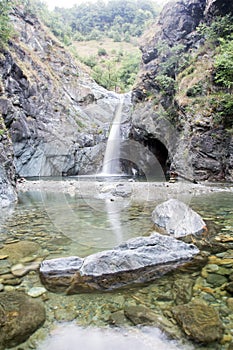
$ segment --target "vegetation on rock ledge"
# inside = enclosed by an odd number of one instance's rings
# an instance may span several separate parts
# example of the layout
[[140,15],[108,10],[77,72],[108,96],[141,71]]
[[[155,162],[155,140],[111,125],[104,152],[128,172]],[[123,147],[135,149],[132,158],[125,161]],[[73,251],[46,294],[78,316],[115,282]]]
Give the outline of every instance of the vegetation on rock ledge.
[[1,48],[5,47],[9,39],[12,32],[12,27],[9,20],[9,14],[11,7],[11,1],[7,0],[1,0],[0,3],[0,48]]

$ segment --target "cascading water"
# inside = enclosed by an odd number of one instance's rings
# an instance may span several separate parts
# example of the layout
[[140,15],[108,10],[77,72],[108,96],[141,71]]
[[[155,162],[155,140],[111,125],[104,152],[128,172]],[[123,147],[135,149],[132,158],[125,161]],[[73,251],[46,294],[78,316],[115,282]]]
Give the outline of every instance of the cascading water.
[[105,153],[104,158],[102,171],[101,175],[117,175],[121,174],[120,165],[120,146],[121,140],[120,129],[121,125],[122,111],[124,103],[124,96],[120,96],[119,103],[119,104],[116,109],[115,116],[113,122],[108,139]]

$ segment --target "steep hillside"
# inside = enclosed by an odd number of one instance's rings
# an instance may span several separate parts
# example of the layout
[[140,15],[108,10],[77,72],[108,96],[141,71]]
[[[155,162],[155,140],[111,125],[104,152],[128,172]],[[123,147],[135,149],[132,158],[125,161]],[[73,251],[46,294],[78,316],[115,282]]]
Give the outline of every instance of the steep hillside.
[[[132,119],[133,128],[132,137],[149,147],[152,152],[159,149],[162,162],[167,165],[167,170],[174,170],[183,176],[198,180],[233,180],[233,143],[232,139],[233,119],[232,89],[233,85],[231,64],[232,56],[232,17],[222,17],[233,13],[233,4],[225,0],[182,0],[172,3],[168,3],[163,10],[154,31],[147,33],[145,44],[141,48],[143,62],[139,76],[133,92],[133,98],[135,107]],[[221,52],[229,51],[229,61],[220,62]],[[228,49],[221,46],[225,39]],[[206,34],[216,31],[216,37]],[[223,73],[229,77],[224,76],[225,81],[219,79]]]
[[9,130],[12,140],[14,149],[16,172],[21,176],[56,176],[64,174],[92,173],[100,169],[106,135],[116,107],[119,101],[118,95],[107,91],[96,84],[85,72],[66,50],[64,46],[59,43],[40,22],[36,17],[24,11],[23,6],[12,9],[11,19],[16,33],[10,42],[8,50],[3,51],[0,67],[3,89],[1,93],[0,107],[6,126]]
[[65,8],[55,7],[53,11],[49,11],[46,5],[39,0],[30,0],[26,2],[23,0],[17,0],[26,3],[27,10],[35,13],[40,18],[59,40],[65,44],[79,60],[89,67],[89,73],[95,80],[100,85],[109,90],[124,92],[131,90],[137,73],[140,61],[140,52],[138,46],[138,39],[158,14],[160,9],[156,1],[140,0],[112,0],[105,2],[101,0],[95,0],[91,2],[85,2],[77,3],[73,6],[69,8]]

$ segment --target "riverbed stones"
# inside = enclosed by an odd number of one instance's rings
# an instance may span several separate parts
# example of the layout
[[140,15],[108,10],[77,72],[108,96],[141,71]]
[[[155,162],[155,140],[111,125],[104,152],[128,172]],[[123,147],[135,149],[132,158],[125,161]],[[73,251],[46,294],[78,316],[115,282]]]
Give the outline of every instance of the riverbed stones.
[[32,333],[33,333],[44,323],[45,319],[45,309],[43,303],[39,300],[33,299],[21,292],[17,291],[17,292],[1,292],[0,317],[0,349],[2,350],[7,348],[16,346],[28,339]]
[[141,237],[135,238],[121,244],[114,249],[100,252],[91,255],[83,259],[76,257],[59,258],[50,260],[43,261],[40,267],[40,273],[41,279],[47,289],[54,292],[65,292],[69,294],[94,291],[99,290],[110,290],[120,288],[127,285],[145,283],[153,280],[174,269],[188,261],[199,252],[198,248],[191,244],[188,244],[168,236],[165,236],[155,232],[150,237]]
[[36,298],[42,295],[48,291],[43,287],[32,287],[27,293],[30,297],[35,298]]
[[226,290],[231,294],[233,294],[233,282],[231,282],[226,285]]
[[30,241],[24,240],[26,241],[21,241],[13,243],[7,244],[1,249],[0,250],[0,254],[3,255],[7,255],[9,260],[14,264],[14,263],[18,263],[21,259],[26,258],[24,257],[34,256],[36,257],[40,250],[40,246],[38,243]]
[[227,282],[227,278],[224,276],[214,273],[210,273],[210,275],[209,273],[206,279],[206,281],[214,287],[217,288],[215,287],[220,287],[222,285]]
[[142,305],[133,305],[131,306],[126,306],[124,310],[125,316],[135,325],[149,325],[158,323],[158,316],[152,311],[147,307]]
[[[13,203],[17,201],[17,196],[14,185],[14,176],[15,172],[13,164],[12,148],[10,144],[9,137],[5,136],[6,140],[4,141],[1,137],[0,150],[0,208],[3,208],[8,207]],[[0,116],[0,127],[2,127],[3,127],[2,121]],[[10,147],[12,149],[9,149],[9,145]],[[2,132],[2,128],[1,128],[1,132]],[[8,142],[8,147],[7,145]]]
[[19,277],[21,277],[27,274],[28,272],[38,270],[41,262],[35,261],[31,263],[26,265],[20,263],[20,264],[13,265],[11,268],[11,272],[14,276]]
[[221,340],[223,333],[223,326],[218,313],[214,308],[203,301],[204,300],[195,299],[187,304],[181,305],[176,306],[172,308],[172,312],[176,320],[188,337],[192,339],[197,342],[209,343]]
[[152,213],[152,220],[157,226],[165,229],[167,233],[177,238],[182,237],[193,234],[194,235],[203,233],[206,229],[206,225],[201,216],[194,211],[186,204],[176,199],[169,199],[169,200],[160,204],[156,207]]
[[160,313],[159,314],[152,310],[148,307],[143,305],[131,305],[125,307],[124,310],[125,317],[130,320],[132,324],[136,326],[139,325],[144,325],[146,326],[153,325],[159,328],[162,332],[166,333],[169,337],[174,338],[180,337],[181,336],[181,332],[178,327],[178,326],[173,324],[170,320]]
[[110,317],[109,318],[110,324],[112,324],[116,326],[123,326],[128,324],[132,325],[132,323],[127,319],[123,310],[121,310],[111,313]]

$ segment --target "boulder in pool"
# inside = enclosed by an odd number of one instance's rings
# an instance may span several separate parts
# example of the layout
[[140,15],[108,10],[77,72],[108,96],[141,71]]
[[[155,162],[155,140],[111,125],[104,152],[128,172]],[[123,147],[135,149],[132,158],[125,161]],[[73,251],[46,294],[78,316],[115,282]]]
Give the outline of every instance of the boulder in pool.
[[155,233],[148,237],[140,237],[133,239],[121,244],[114,249],[100,252],[89,256],[83,259],[78,257],[69,257],[46,260],[43,261],[40,267],[40,274],[42,282],[48,290],[55,292],[64,292],[68,294],[88,292],[100,290],[107,291],[130,285],[150,282],[190,260],[199,252],[198,248],[192,244],[188,244],[171,237]]
[[177,238],[182,237],[193,234],[194,235],[203,233],[206,229],[206,225],[201,216],[184,203],[175,199],[171,199],[167,201],[160,204],[156,207],[152,213],[152,220],[157,226],[165,229],[167,233]]
[[209,305],[201,299],[194,300],[184,305],[179,305],[172,308],[172,312],[176,320],[188,337],[199,343],[210,343],[216,341],[221,341],[223,334],[223,325],[220,319],[218,312],[213,307]]

